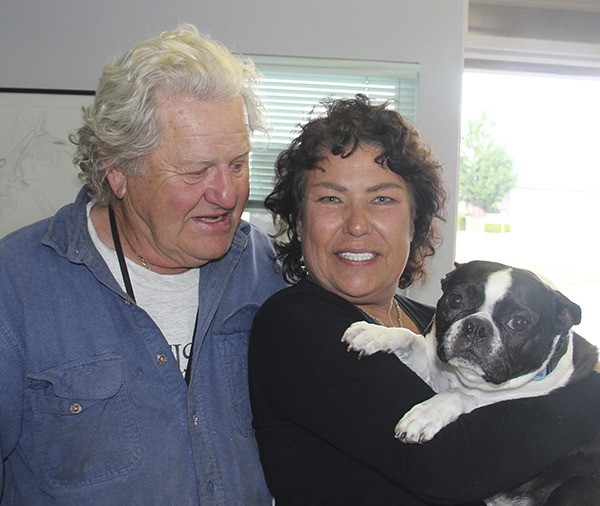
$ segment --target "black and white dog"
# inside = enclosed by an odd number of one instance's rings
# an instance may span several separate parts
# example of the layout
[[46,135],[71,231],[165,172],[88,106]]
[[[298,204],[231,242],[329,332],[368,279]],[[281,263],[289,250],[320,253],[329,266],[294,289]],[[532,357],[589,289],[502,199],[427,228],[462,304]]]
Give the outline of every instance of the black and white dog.
[[[443,295],[438,303],[431,331],[424,337],[403,328],[388,328],[359,321],[348,328],[342,339],[363,356],[380,351],[394,353],[437,392],[432,398],[415,406],[398,423],[395,430],[396,436],[405,443],[423,443],[434,437],[437,432],[463,414],[483,406],[504,400],[542,395],[575,381],[592,372],[598,361],[597,349],[570,329],[581,321],[580,307],[543,282],[531,272],[488,261],[475,261],[457,265],[442,282]],[[523,501],[516,504],[545,504],[547,497],[574,473],[561,469],[569,455],[552,467],[552,475],[545,473],[515,490],[489,500],[489,504],[515,504],[516,498]],[[589,466],[594,496],[600,499],[600,437],[596,439],[584,465]],[[585,486],[579,480],[576,490],[583,492]],[[587,501],[572,504],[592,504]]]

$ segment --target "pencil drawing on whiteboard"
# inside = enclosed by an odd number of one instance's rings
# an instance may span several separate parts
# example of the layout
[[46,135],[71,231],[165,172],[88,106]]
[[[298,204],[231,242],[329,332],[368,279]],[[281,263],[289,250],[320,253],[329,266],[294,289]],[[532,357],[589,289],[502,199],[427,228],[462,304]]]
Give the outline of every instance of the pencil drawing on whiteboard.
[[[9,104],[2,108],[3,121],[0,125],[0,215],[0,237],[21,227],[52,215],[62,206],[72,201],[80,187],[77,176],[77,170],[72,161],[74,151],[74,147],[68,140],[68,134],[77,127],[81,106],[69,109],[48,105],[38,105],[26,102]],[[45,100],[53,100],[50,96]]]

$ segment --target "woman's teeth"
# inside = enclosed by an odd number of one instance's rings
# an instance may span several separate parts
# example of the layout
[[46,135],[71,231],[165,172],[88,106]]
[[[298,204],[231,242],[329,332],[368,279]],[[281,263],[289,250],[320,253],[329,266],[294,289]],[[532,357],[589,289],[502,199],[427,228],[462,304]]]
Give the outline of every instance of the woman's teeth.
[[375,257],[375,254],[366,252],[364,253],[343,252],[338,255],[342,257],[342,258],[347,259],[353,261],[362,261],[369,260]]

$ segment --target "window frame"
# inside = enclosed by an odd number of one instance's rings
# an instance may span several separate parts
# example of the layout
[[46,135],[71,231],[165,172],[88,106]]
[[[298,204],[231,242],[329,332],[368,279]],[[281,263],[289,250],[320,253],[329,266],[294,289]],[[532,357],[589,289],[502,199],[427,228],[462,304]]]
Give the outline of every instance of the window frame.
[[[334,75],[358,77],[366,79],[390,79],[398,82],[398,89],[391,99],[397,101],[400,112],[409,119],[416,122],[418,101],[420,65],[410,62],[391,62],[381,61],[279,56],[265,55],[249,55],[264,81],[269,79],[275,74],[314,74],[318,76],[330,76]],[[282,136],[287,137],[285,142],[272,142],[281,145],[279,149],[270,148],[271,135],[264,136],[257,134],[252,135],[253,149],[251,155],[250,178],[250,196],[246,208],[252,214],[264,208],[263,201],[268,191],[257,191],[257,187],[264,188],[264,181],[268,174],[267,165],[274,173],[275,151],[279,153],[298,132],[297,126],[309,119],[311,111],[318,112],[319,102],[328,97],[350,96],[354,94],[336,94],[333,90],[319,98],[315,98],[315,102],[302,111],[290,132],[279,132],[278,139]],[[252,156],[256,158],[266,158],[259,170],[255,169],[254,176],[258,182],[253,185]],[[260,83],[258,92],[266,107],[268,118],[270,101]],[[359,90],[369,95],[368,90]]]

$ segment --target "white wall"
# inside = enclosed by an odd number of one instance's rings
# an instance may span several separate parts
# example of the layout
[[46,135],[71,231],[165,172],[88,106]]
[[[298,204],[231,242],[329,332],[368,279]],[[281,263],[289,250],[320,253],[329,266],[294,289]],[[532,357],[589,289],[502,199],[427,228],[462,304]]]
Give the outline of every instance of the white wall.
[[[423,136],[443,163],[451,194],[456,193],[463,35],[467,9],[465,0],[381,0],[359,1],[309,0],[299,1],[239,0],[235,1],[147,0],[5,0],[0,10],[0,87],[74,89],[94,89],[106,58],[129,48],[134,41],[172,27],[181,21],[190,21],[238,53],[416,62],[421,66],[418,123]],[[410,295],[432,303],[439,294],[439,280],[451,267],[454,248],[455,200],[452,196],[449,207],[446,239],[430,270],[429,282],[425,287],[412,287]]]

